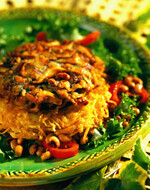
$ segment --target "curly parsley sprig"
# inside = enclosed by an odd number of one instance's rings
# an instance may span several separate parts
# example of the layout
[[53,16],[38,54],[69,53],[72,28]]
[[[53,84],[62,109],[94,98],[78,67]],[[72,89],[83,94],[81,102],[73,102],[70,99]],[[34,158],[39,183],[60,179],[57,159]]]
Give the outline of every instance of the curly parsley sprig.
[[16,158],[17,157],[14,152],[8,144],[8,137],[4,136],[5,135],[0,135],[0,162],[4,162],[6,160],[12,160]]
[[[112,117],[107,120],[105,125],[102,125],[98,128],[94,130],[94,134],[91,140],[88,144],[88,146],[92,146],[96,147],[99,145],[104,143],[104,141],[122,136],[123,135],[125,131],[124,127],[123,122],[126,121],[125,116],[126,118],[129,114],[130,116],[130,123],[128,127],[129,128],[132,124],[137,115],[137,114],[133,108],[133,107],[137,107],[139,103],[138,104],[137,98],[139,97],[135,96],[132,98],[129,97],[129,95],[123,93],[122,95],[122,99],[119,105],[114,111]],[[117,115],[119,115],[121,119],[118,119]]]

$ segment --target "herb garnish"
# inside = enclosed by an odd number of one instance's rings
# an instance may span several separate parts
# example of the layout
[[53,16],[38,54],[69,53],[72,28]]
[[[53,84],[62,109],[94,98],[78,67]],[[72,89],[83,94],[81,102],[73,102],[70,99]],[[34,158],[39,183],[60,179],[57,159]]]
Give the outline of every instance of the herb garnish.
[[121,102],[118,107],[114,110],[112,117],[110,118],[106,121],[106,126],[102,125],[98,128],[94,130],[94,134],[91,139],[87,146],[92,146],[96,147],[101,144],[103,144],[105,140],[114,138],[121,137],[124,133],[125,131],[123,125],[123,121],[125,121],[125,119],[122,119],[118,120],[117,115],[123,116],[127,116],[130,115],[131,117],[130,121],[131,125],[137,115],[133,108],[133,106],[137,107],[138,105],[137,101],[137,97],[135,96],[132,98],[129,97],[129,95],[123,93]]
[[17,157],[14,152],[8,144],[8,139],[10,138],[0,134],[0,162],[4,162],[6,160],[12,160],[16,158],[17,158]]
[[114,114],[117,115],[125,116],[129,115],[131,116],[131,120],[134,120],[135,116],[137,115],[134,109],[133,108],[133,107],[137,107],[139,103],[137,101],[137,96],[133,96],[132,100],[129,96],[129,95],[122,93],[122,98],[121,102],[118,107],[114,110]]
[[140,190],[144,190],[145,188],[145,182],[148,176],[148,169],[150,166],[150,158],[143,150],[141,146],[141,142],[140,137],[136,142],[136,143],[134,147],[133,155],[131,161],[126,161],[121,167],[119,171],[119,175],[116,176],[118,177],[113,178],[109,177],[105,178],[105,172],[107,171],[107,167],[101,168],[101,169],[79,177],[74,179],[64,190],[80,189],[84,189],[91,190],[89,189],[95,190],[99,189],[104,190],[111,190],[109,189],[116,190],[134,190],[132,189]]

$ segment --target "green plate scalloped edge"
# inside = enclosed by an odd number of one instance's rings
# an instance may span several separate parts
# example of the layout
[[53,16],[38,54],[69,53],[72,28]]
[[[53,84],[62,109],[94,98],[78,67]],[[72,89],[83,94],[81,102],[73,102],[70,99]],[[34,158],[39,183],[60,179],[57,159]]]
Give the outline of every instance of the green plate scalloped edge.
[[[85,173],[94,170],[107,164],[115,160],[120,157],[126,152],[132,148],[134,143],[139,136],[144,137],[149,133],[150,123],[150,119],[148,119],[150,112],[150,100],[149,100],[143,112],[140,116],[135,124],[125,133],[121,139],[120,138],[106,142],[105,145],[100,146],[96,148],[91,149],[87,151],[80,150],[80,152],[74,157],[63,160],[55,159],[43,162],[39,158],[31,156],[24,158],[20,158],[9,162],[1,163],[0,166],[0,186],[23,186],[36,185],[56,182],[68,179],[76,176],[82,173]],[[137,52],[142,62],[145,66],[147,73],[150,73],[150,53],[143,47],[135,41],[129,37],[129,35],[125,32],[120,31],[119,29],[113,26],[106,23],[100,22],[82,15],[77,15],[73,13],[69,13],[73,15],[74,16],[78,16],[83,18],[81,25],[86,28],[87,23],[91,28],[95,28],[103,32],[105,32],[105,27],[110,28],[110,34],[112,30],[115,30],[117,35],[119,35],[122,40],[122,43],[124,43],[133,49],[133,51]],[[0,23],[7,21],[11,14],[11,19],[23,18],[28,17],[28,19],[33,18],[38,15],[47,13],[48,14],[52,14],[61,16],[68,13],[49,9],[45,9],[36,8],[32,9],[20,9],[9,11],[3,11],[0,17]],[[147,88],[150,92],[150,79],[147,74],[146,79],[145,77]],[[147,117],[146,122],[143,122],[143,118]]]

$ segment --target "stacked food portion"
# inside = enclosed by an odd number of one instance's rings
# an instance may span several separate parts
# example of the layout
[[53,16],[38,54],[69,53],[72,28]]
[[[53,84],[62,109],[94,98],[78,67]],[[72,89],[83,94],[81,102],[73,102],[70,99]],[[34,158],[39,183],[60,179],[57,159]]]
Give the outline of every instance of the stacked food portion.
[[[104,72],[105,66],[102,60],[98,57],[94,56],[90,49],[81,44],[85,44],[85,40],[71,41],[66,40],[62,43],[56,40],[52,41],[41,38],[42,34],[41,32],[34,43],[27,43],[17,48],[11,53],[9,53],[7,58],[3,58],[3,62],[1,62],[0,74],[0,124],[0,130],[2,134],[10,134],[10,144],[17,154],[16,147],[24,141],[24,139],[35,139],[36,141],[30,151],[32,155],[36,152],[31,150],[36,149],[38,144],[42,144],[43,141],[59,147],[62,142],[73,142],[77,140],[82,144],[86,144],[88,141],[88,135],[93,133],[94,128],[98,127],[103,123],[104,119],[109,117],[108,103],[112,93],[108,92],[109,86],[105,79],[106,75]],[[41,155],[45,150],[41,148]],[[19,156],[23,154],[20,152]],[[89,37],[85,39],[91,39]]]

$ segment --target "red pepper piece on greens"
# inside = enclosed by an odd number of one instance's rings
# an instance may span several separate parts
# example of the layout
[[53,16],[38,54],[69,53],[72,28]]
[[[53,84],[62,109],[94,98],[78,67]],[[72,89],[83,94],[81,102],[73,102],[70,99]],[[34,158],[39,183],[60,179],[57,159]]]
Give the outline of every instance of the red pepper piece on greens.
[[83,38],[81,40],[77,40],[76,42],[81,44],[84,45],[88,45],[94,42],[99,38],[100,34],[100,32],[96,30],[97,31],[94,31],[87,35]]
[[45,41],[47,36],[48,35],[44,32],[39,32],[36,37],[36,40],[39,41]]
[[79,145],[75,142],[73,141],[69,142],[65,142],[61,143],[60,147],[52,147],[51,145],[47,144],[45,140],[43,142],[44,147],[50,151],[53,157],[61,159],[63,159],[75,156],[78,152],[79,148]]
[[142,88],[141,93],[140,91],[139,95],[141,98],[140,103],[146,103],[147,99],[148,101],[149,96],[149,92],[144,88]]

